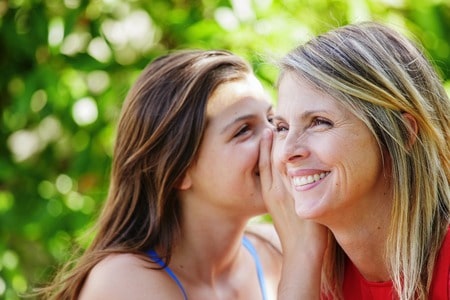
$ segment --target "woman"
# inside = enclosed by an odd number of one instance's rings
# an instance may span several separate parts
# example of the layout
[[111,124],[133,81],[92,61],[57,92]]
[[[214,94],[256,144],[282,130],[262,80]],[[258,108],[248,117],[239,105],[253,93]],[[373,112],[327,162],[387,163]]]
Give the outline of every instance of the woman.
[[450,299],[450,240],[449,227],[450,193],[449,183],[450,173],[450,101],[436,72],[412,42],[385,26],[370,22],[342,27],[324,34],[293,50],[282,61],[278,90],[279,96],[275,124],[274,161],[294,199],[296,212],[300,217],[325,225],[332,233],[323,264],[322,290],[325,298],[340,299]]
[[[192,50],[177,52],[154,60],[142,73],[126,98],[117,130],[109,194],[96,228],[95,238],[73,269],[69,267],[60,272],[53,285],[47,289],[46,298],[66,299],[275,299],[281,272],[281,257],[275,232],[272,227],[255,226],[251,231],[246,231],[248,219],[267,212],[263,199],[261,177],[275,183],[270,172],[269,149],[266,145],[261,153],[265,159],[261,172],[259,167],[260,143],[262,132],[271,126],[272,107],[266,94],[246,62],[228,52]],[[275,219],[283,218],[283,222],[293,228],[304,228],[293,212],[291,217],[284,201],[271,204]],[[282,243],[294,250],[296,242],[306,241],[301,238]],[[285,237],[290,233],[281,222],[277,229]],[[266,197],[278,196],[268,188],[265,193]],[[318,280],[308,278],[306,282],[317,285]]]

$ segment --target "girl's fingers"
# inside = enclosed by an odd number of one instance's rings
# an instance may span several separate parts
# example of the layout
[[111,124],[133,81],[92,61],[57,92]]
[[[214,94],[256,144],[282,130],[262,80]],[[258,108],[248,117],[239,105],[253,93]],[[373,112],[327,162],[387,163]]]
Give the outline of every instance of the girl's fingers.
[[272,136],[272,131],[268,128],[263,131],[261,140],[260,145],[259,168],[260,175],[262,187],[263,190],[270,190],[272,185],[272,175],[271,158]]
[[264,201],[269,212],[274,219],[284,218],[286,207],[294,204],[290,200],[290,196],[285,189],[279,173],[274,168],[272,160],[273,131],[267,128],[263,131],[260,146],[259,166],[261,185]]

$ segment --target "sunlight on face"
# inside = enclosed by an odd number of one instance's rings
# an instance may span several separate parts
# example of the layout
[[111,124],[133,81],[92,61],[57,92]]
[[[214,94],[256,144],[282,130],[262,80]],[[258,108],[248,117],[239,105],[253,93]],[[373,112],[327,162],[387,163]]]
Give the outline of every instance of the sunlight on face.
[[367,126],[340,103],[330,96],[312,87],[308,83],[292,74],[288,73],[280,80],[277,113],[274,119],[276,131],[274,150],[274,163],[283,176],[286,185],[294,196],[297,212],[300,216],[325,222],[334,222],[346,214],[350,216],[356,216],[362,211],[380,203],[378,198],[384,195],[389,186],[383,174],[380,150],[373,135]]
[[249,74],[244,80],[239,80],[225,83],[219,86],[212,94],[208,103],[207,112],[208,116],[216,114],[226,106],[228,106],[238,101],[248,97],[258,100],[270,101],[260,82],[254,75]]
[[202,209],[208,208],[226,207],[228,212],[247,218],[266,212],[262,198],[258,164],[259,154],[259,146],[263,130],[271,126],[269,120],[272,114],[272,107],[268,97],[261,85],[254,75],[249,75],[243,79],[227,82],[219,86],[210,98],[207,107],[208,122],[197,157],[197,162],[187,171],[187,176],[191,179],[192,185],[190,196],[200,202]]

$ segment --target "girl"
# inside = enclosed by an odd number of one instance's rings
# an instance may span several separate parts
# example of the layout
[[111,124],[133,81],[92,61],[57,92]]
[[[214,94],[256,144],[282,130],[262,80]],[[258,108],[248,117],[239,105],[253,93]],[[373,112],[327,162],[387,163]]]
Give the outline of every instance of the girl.
[[[154,60],[142,73],[126,98],[117,130],[109,195],[98,221],[94,240],[73,269],[62,270],[52,286],[47,289],[46,298],[66,299],[275,299],[281,274],[282,259],[279,242],[272,226],[259,225],[248,231],[248,221],[253,217],[267,212],[264,199],[277,197],[276,181],[271,174],[270,144],[259,145],[264,131],[271,127],[272,107],[268,97],[246,62],[226,51],[179,51]],[[272,202],[269,207],[276,213],[273,218],[282,220],[278,228],[283,237],[303,226],[289,209],[289,203],[281,200]],[[308,239],[284,239],[283,245],[291,250]],[[319,287],[317,278],[309,277],[304,283]],[[264,198],[262,177],[268,182]],[[263,165],[259,167],[260,145]],[[308,293],[315,290],[303,289]],[[290,290],[282,287],[281,291]]]

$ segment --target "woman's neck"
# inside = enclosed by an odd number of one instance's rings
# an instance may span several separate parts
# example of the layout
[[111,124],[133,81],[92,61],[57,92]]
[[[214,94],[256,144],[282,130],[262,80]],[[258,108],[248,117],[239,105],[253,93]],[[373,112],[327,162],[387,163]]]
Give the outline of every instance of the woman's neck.
[[339,222],[336,222],[329,226],[335,237],[338,243],[362,275],[369,281],[381,282],[389,280],[389,268],[385,253],[391,219],[390,213],[391,209],[390,201],[384,200],[385,205],[380,205],[380,202],[370,207],[361,208],[355,209],[354,214],[350,215],[341,216]]
[[390,279],[388,264],[385,253],[387,238],[387,226],[371,226],[367,224],[362,227],[356,228],[346,231],[333,232],[338,243],[355,266],[366,280],[376,282],[383,282]]

